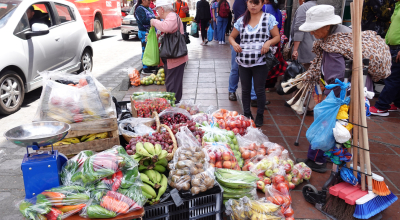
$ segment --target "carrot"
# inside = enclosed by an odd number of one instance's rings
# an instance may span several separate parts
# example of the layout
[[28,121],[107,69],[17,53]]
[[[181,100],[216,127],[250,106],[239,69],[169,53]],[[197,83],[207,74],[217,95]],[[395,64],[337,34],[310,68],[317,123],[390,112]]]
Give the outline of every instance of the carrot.
[[100,205],[104,208],[117,213],[123,213],[123,214],[127,213],[129,209],[129,205],[126,203],[115,199],[109,196],[104,196]]
[[225,109],[220,109],[220,112],[223,113],[227,113],[229,111]]
[[79,205],[63,206],[56,208],[59,210],[63,212],[63,213],[67,213],[73,211],[74,211],[74,213],[78,212],[79,211],[87,205],[85,204],[79,204]]
[[73,83],[69,84],[67,85],[69,86],[75,86],[75,84],[71,84]]
[[52,204],[53,206],[58,207],[62,207],[62,202],[63,200],[66,196],[64,194],[57,192],[42,192],[41,194],[45,195],[49,200]]

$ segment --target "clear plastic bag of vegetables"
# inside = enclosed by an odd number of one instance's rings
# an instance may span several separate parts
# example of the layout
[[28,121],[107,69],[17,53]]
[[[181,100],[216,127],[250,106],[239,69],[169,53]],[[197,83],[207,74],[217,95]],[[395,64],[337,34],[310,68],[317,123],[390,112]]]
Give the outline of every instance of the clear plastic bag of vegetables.
[[185,190],[183,191],[191,190],[193,195],[203,192],[214,187],[214,168],[209,166],[209,158],[206,150],[202,148],[200,144],[187,127],[181,127],[179,132],[176,135],[179,147],[175,153],[173,159],[170,163],[170,171],[168,181],[170,186],[179,190]]
[[222,168],[240,170],[240,168],[237,160],[232,150],[228,144],[224,143],[216,142],[212,142],[214,143],[205,143],[203,144],[203,148],[205,148],[210,159],[209,163],[211,167]]
[[240,219],[263,220],[267,219],[276,220],[284,219],[284,216],[280,212],[280,206],[272,203],[264,199],[255,200],[247,197],[244,197],[237,200],[230,199],[225,203],[227,215],[230,215],[233,220]]
[[181,100],[176,106],[179,108],[186,110],[190,115],[194,115],[200,113],[201,104],[199,103],[197,103],[195,104],[193,99],[189,100]]
[[294,212],[291,206],[292,200],[289,189],[285,187],[280,187],[286,184],[284,181],[280,182],[279,183],[274,181],[274,185],[267,185],[265,188],[265,196],[267,201],[269,201],[274,204],[277,205],[281,206],[280,213],[287,219],[294,219]]
[[118,129],[121,135],[125,135],[131,137],[142,136],[146,134],[153,133],[156,131],[151,128],[155,121],[153,118],[129,118],[127,119],[121,120],[119,123]]
[[[237,140],[239,145],[239,151],[241,152],[243,159],[248,159],[253,157],[256,155],[266,155],[267,151],[267,146],[264,145],[264,143],[269,143],[269,140],[267,136],[262,133],[261,129],[250,127],[248,127],[246,131],[247,131],[245,135],[241,136],[242,135],[236,135]],[[246,151],[246,156],[244,157],[243,153],[245,153]]]
[[299,163],[294,165],[290,173],[292,177],[291,182],[296,185],[297,185],[303,182],[303,180],[309,180],[311,177],[312,171],[305,163],[301,162]]
[[198,124],[200,125],[204,125],[204,126],[209,124],[209,120],[210,118],[208,114],[204,113],[197,113],[199,114],[192,115],[192,120]]
[[84,187],[80,186],[61,186],[47,190],[32,198],[28,200],[24,200],[18,203],[17,205],[21,214],[27,219],[34,220],[42,220],[46,219],[51,220],[57,220],[66,218],[79,212],[86,206],[90,199],[90,194],[88,190]]
[[95,154],[95,152],[90,150],[84,150],[86,151],[82,151],[70,159],[64,164],[60,175],[61,179],[61,182],[65,185],[75,185],[73,180],[75,180],[76,176],[74,178],[74,175],[79,172],[79,170],[82,170],[83,165],[86,160],[87,159]]

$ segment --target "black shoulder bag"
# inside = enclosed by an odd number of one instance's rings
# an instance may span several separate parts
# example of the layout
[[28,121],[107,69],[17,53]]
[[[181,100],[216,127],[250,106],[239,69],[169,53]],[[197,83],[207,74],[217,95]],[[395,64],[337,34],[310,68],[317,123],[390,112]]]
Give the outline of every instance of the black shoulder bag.
[[178,14],[177,17],[178,30],[174,33],[165,34],[163,38],[161,47],[160,52],[160,57],[163,59],[179,58],[188,54],[188,52],[185,39],[185,35],[181,34],[180,29],[180,24],[181,24]]

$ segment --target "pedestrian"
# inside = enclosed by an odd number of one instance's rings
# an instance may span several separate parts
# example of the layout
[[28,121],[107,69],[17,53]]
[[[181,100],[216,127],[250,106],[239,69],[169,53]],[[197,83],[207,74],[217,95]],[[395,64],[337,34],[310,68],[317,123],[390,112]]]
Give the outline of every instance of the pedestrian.
[[218,15],[217,12],[218,4],[219,0],[215,0],[212,4],[211,6],[212,12],[213,26],[214,34],[213,32],[214,40],[218,42],[219,42],[218,39],[218,32],[217,19]]
[[[239,67],[237,62],[236,61],[236,56],[237,54],[232,45],[230,45],[231,49],[231,70],[229,78],[229,86],[228,90],[229,92],[228,96],[230,101],[237,101],[236,91],[238,87],[239,77]],[[235,0],[235,1],[232,8],[233,8],[234,18],[234,23],[244,14],[247,8],[247,0]],[[257,97],[254,90],[254,85],[252,85],[251,96],[251,100],[252,100],[251,104],[256,103]],[[239,44],[240,42],[240,36],[236,36],[235,42]],[[266,101],[266,104],[269,104],[269,101]]]
[[279,5],[277,0],[265,0],[265,3],[262,9],[264,11],[262,12],[268,13],[274,16],[276,20],[278,23],[278,29],[281,30],[282,26],[282,14],[280,10],[279,9]]
[[[138,36],[141,41],[142,49],[142,57],[143,59],[143,55],[146,45],[146,35],[148,34],[150,27],[150,20],[155,18],[155,16],[151,8],[149,7],[150,5],[151,0],[138,0],[137,4],[135,6],[134,15],[137,21],[139,30],[138,32]],[[142,63],[143,67],[142,74],[152,74],[155,69],[155,67],[149,67],[145,65]]]
[[[311,61],[314,59],[315,55],[312,51],[313,44],[315,39],[310,33],[306,32],[306,33],[298,29],[301,25],[305,23],[306,19],[306,14],[307,10],[314,6],[318,5],[317,4],[316,0],[304,0],[303,4],[296,10],[292,24],[291,31],[291,41],[294,41],[292,52],[292,60],[296,60],[304,66],[306,71],[310,65]],[[299,3],[303,1],[299,0]]]
[[[165,75],[165,80],[166,92],[175,92],[176,103],[180,102],[182,95],[182,84],[184,72],[185,65],[188,60],[188,55],[184,55],[186,56],[175,58],[167,59],[163,59]],[[179,30],[181,34],[184,34],[183,25],[181,20],[174,10],[171,0],[157,0],[156,5],[156,9],[162,21],[155,19],[150,19],[151,26],[153,26],[165,34],[169,34],[174,33]]]
[[[179,16],[182,19],[187,17],[188,9],[189,11],[188,5],[187,3],[182,1],[183,0],[176,0],[176,1],[173,6],[175,11]],[[184,32],[186,33],[187,22],[183,22],[183,24]]]
[[226,29],[228,22],[229,15],[230,11],[230,6],[227,0],[219,0],[217,10],[217,16],[218,14],[217,21],[217,25],[218,31],[217,35],[219,43],[220,44],[226,44],[225,41],[225,35]]
[[[230,43],[238,54],[236,60],[239,65],[239,75],[241,80],[242,90],[242,102],[245,116],[249,118],[253,118],[250,108],[252,81],[254,82],[254,89],[256,93],[258,106],[256,119],[255,120],[255,125],[260,128],[263,124],[263,116],[266,99],[265,88],[265,82],[267,77],[268,71],[271,67],[267,66],[266,58],[265,54],[270,51],[270,46],[277,44],[280,40],[279,31],[277,27],[278,22],[276,21],[275,17],[262,11],[263,2],[259,0],[247,0],[247,9],[244,15],[235,22],[234,28],[229,38]],[[240,35],[240,44],[236,43],[235,38]]]
[[385,86],[380,94],[379,99],[375,104],[375,105],[370,107],[370,111],[372,115],[383,116],[388,116],[390,111],[400,111],[400,0],[396,1],[394,12],[391,18],[391,23],[385,38],[386,42],[389,46],[392,58],[391,75],[384,80]]
[[205,45],[208,43],[207,36],[207,30],[209,23],[211,20],[210,6],[207,0],[201,0],[197,2],[196,7],[196,14],[195,19],[198,24],[200,24],[201,33],[202,41],[201,45]]
[[386,33],[390,25],[390,19],[393,13],[395,6],[395,0],[365,0],[363,7],[363,12],[362,16],[361,25],[362,31],[370,30],[374,31],[383,38],[385,38]]
[[[344,54],[346,54],[348,50],[341,50],[340,48],[352,48],[352,45],[342,45],[341,37],[340,33],[352,33],[351,29],[341,24],[342,20],[340,16],[334,14],[334,6],[326,5],[319,5],[310,8],[306,13],[307,20],[299,27],[300,31],[308,33],[308,32],[317,39],[313,47],[313,51],[317,51],[317,57],[313,60],[312,64],[309,68],[309,73],[316,73],[325,80],[326,84],[334,84],[336,78],[344,82],[345,64],[345,59]],[[296,163],[303,162],[314,171],[323,173],[326,172],[326,159],[322,150],[313,150],[310,145],[306,159],[297,158]],[[372,80],[369,74],[367,78],[366,86],[369,91],[373,91]],[[340,97],[340,87],[335,87],[333,91],[336,97]],[[323,98],[325,98],[332,90],[326,89],[323,93]],[[307,5],[306,1],[303,5]],[[337,51],[333,48],[338,48]],[[322,59],[317,58],[322,56]]]
[[228,17],[228,21],[226,29],[226,36],[230,37],[229,36],[232,29],[232,21],[233,15],[232,17],[232,12],[230,9]]

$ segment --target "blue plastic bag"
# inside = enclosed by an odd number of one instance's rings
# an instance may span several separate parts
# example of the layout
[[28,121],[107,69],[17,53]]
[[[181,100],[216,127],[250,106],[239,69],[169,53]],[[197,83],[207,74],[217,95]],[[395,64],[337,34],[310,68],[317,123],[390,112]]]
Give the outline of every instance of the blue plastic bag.
[[198,26],[196,22],[192,22],[191,26],[191,30],[190,34],[191,36],[196,35],[198,30]]
[[214,30],[213,29],[211,24],[210,23],[207,33],[208,42],[209,40],[211,42],[213,39]]
[[331,91],[325,100],[315,106],[314,111],[314,121],[306,132],[306,136],[311,145],[311,148],[315,150],[318,149],[325,151],[332,149],[335,145],[335,140],[332,129],[335,127],[337,114],[341,105],[350,103],[350,97],[345,98],[346,90],[350,83],[344,83],[337,79],[334,81],[339,84],[333,84],[325,86],[327,89],[331,89],[337,86],[341,86],[340,98],[336,97],[333,91]]

